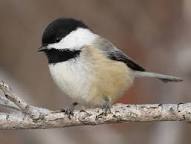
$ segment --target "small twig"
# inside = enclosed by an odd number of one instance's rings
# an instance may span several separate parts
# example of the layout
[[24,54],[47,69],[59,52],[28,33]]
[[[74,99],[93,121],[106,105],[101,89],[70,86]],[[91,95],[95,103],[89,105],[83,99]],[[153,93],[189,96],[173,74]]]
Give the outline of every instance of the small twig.
[[191,122],[191,103],[169,104],[154,104],[136,105],[132,105],[116,104],[111,107],[111,113],[105,115],[104,110],[100,108],[80,110],[75,110],[70,117],[66,114],[62,112],[53,112],[47,109],[40,108],[29,105],[11,92],[8,86],[4,83],[0,83],[0,88],[6,96],[8,100],[12,101],[14,104],[18,106],[22,113],[0,113],[0,129],[32,129],[53,128],[70,127],[74,126],[93,125],[105,124],[114,123],[128,122],[159,121],[182,121]]
[[26,112],[27,110],[28,105],[25,101],[18,97],[17,97],[14,95],[13,94],[10,89],[10,88],[6,83],[2,81],[0,84],[0,88],[3,92],[5,97],[19,107],[21,111]]
[[23,100],[19,97],[18,97],[12,93],[11,89],[10,88],[6,83],[2,81],[0,84],[0,88],[3,92],[5,97],[11,102],[15,104],[20,110],[22,112],[28,115],[32,118],[34,119],[40,117],[38,116],[48,112],[49,110],[36,107],[32,106],[28,104]]
[[8,107],[7,108],[19,111],[21,110],[12,102],[7,99],[7,98],[0,96],[0,105],[4,107]]

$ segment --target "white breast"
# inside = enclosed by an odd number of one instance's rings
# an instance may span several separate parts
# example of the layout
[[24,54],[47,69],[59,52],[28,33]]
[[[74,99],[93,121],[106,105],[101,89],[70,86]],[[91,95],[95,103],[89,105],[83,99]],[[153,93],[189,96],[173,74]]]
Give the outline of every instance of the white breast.
[[56,64],[50,64],[49,67],[52,77],[60,89],[66,94],[74,99],[78,101],[80,101],[87,98],[88,97],[88,93],[90,86],[89,82],[90,83],[89,79],[91,78],[87,68],[86,67],[79,59],[78,60],[73,59],[65,62],[61,62]]

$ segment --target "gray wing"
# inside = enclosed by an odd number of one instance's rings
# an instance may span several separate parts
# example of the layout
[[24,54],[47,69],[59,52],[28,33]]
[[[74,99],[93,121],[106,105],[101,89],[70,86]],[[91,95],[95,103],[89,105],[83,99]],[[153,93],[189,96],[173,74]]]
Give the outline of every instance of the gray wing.
[[123,52],[115,47],[112,43],[107,40],[103,38],[99,37],[94,44],[95,44],[97,48],[101,49],[107,56],[109,58],[116,61],[120,61],[124,63],[130,68],[133,70],[138,71],[145,71],[145,69],[141,66],[137,64],[134,60],[129,57]]

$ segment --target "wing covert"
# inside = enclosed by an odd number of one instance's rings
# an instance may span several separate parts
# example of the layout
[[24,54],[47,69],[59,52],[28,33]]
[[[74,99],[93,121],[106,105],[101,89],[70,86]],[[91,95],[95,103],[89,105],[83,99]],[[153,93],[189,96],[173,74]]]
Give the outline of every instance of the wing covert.
[[97,48],[101,49],[105,54],[109,58],[116,61],[120,61],[124,63],[133,70],[138,71],[145,71],[145,69],[141,66],[136,63],[133,59],[129,57],[122,51],[115,47],[112,43],[105,39],[101,37],[99,37],[94,44],[95,44]]

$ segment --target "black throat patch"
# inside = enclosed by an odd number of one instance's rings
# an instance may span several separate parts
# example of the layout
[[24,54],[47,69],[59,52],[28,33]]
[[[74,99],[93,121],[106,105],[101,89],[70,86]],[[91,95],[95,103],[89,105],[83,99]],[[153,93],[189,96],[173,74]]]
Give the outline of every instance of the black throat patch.
[[48,48],[45,52],[47,56],[48,60],[48,63],[51,64],[55,64],[61,62],[62,62],[78,57],[80,54],[81,50],[73,50],[63,49],[65,50],[61,49],[63,50],[55,49],[49,49],[48,51]]

